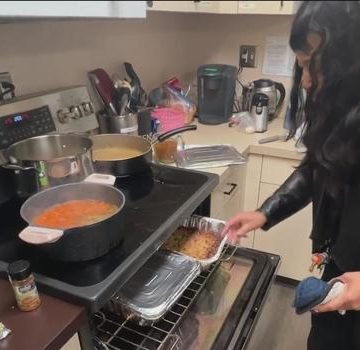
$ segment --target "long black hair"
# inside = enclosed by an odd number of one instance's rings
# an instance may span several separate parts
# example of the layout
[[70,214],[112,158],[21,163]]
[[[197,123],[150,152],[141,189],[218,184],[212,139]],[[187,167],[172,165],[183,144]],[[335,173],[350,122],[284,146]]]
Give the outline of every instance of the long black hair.
[[307,149],[307,160],[326,171],[330,178],[332,186],[349,177],[353,173],[355,168],[360,168],[360,1],[307,1],[301,5],[294,20],[290,37],[290,45],[294,52],[310,53],[311,48],[307,39],[308,33],[317,33],[321,39],[321,44],[312,54],[309,68],[312,84],[307,94],[305,104],[301,98],[301,84],[302,68],[295,62],[294,79],[290,100],[291,105],[290,114],[294,127],[289,134],[294,135],[295,128],[305,122],[303,141]]

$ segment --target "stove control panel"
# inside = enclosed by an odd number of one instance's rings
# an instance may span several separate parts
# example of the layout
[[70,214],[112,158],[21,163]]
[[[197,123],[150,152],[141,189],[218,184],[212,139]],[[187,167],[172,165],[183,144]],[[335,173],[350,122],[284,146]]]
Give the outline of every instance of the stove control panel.
[[19,97],[0,105],[0,149],[4,149],[16,142],[27,138],[50,133],[85,133],[94,130],[98,128],[98,123],[92,102],[85,86],[77,86],[68,88],[54,90],[46,92]]
[[0,117],[0,148],[3,149],[18,141],[31,137],[37,136],[56,131],[56,128],[49,109],[46,105],[36,109]]

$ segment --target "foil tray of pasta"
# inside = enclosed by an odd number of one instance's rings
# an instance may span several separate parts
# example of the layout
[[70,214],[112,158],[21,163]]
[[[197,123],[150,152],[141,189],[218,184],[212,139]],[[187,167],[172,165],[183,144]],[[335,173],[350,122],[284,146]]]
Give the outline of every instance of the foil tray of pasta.
[[192,258],[199,262],[202,268],[205,269],[220,258],[223,249],[227,240],[227,236],[223,236],[222,233],[225,225],[224,221],[214,219],[200,216],[193,215],[185,220],[182,224],[163,245],[162,249],[176,252]]

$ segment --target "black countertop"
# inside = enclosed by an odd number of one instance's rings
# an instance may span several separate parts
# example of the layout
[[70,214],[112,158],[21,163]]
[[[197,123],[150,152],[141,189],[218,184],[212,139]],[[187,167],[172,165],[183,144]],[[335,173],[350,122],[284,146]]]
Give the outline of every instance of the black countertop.
[[57,297],[82,304],[87,306],[92,313],[99,310],[111,297],[148,259],[176,229],[186,217],[190,216],[209,196],[218,183],[219,179],[217,175],[192,171],[166,166],[153,165],[151,172],[136,176],[117,179],[115,186],[124,192],[126,199],[124,210],[125,220],[125,226],[118,229],[126,232],[124,240],[122,244],[104,256],[88,262],[74,263],[63,263],[54,261],[35,252],[33,247],[26,247],[17,237],[18,231],[26,224],[19,218],[18,209],[15,204],[7,210],[2,207],[1,216],[6,221],[0,232],[0,271],[5,275],[8,262],[24,258],[30,261],[35,274],[39,289]]

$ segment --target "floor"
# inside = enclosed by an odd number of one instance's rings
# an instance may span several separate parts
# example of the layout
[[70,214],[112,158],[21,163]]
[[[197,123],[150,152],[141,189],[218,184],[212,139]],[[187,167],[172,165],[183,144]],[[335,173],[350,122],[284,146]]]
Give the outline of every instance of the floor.
[[310,312],[300,316],[295,314],[292,304],[294,295],[294,287],[283,284],[279,282],[275,282],[271,289],[261,315],[259,319],[249,344],[247,350],[306,350],[306,341],[310,328]]

